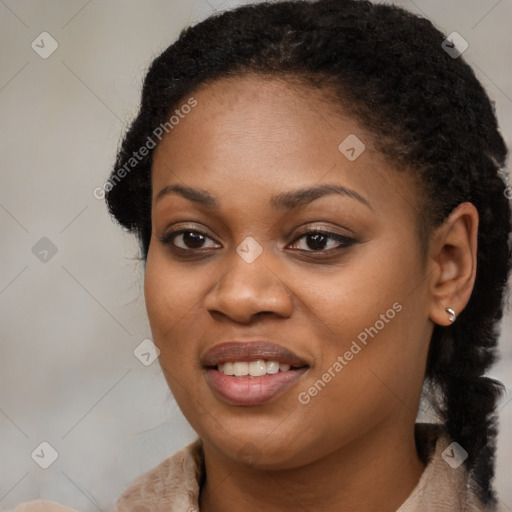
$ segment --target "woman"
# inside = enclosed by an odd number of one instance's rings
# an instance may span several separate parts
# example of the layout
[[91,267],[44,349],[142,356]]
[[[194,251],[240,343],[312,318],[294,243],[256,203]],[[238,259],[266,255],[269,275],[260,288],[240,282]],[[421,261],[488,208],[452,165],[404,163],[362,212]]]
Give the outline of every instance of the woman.
[[[145,79],[139,113],[126,135],[105,192],[110,211],[119,223],[139,237],[145,268],[145,299],[153,337],[166,380],[180,408],[200,438],[137,479],[117,501],[116,511],[338,510],[343,511],[497,511],[497,498],[492,486],[496,430],[495,407],[502,387],[483,375],[493,362],[510,262],[510,208],[502,175],[507,152],[489,99],[455,45],[428,22],[394,6],[354,0],[286,1],[246,6],[214,16],[181,32],[179,39],[154,61]],[[431,424],[415,422],[422,397],[437,411]]]

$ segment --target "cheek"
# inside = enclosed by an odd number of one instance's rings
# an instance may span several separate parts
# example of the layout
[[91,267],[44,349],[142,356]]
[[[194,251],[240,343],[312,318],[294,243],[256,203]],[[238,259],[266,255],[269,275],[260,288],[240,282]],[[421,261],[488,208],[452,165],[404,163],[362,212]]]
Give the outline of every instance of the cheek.
[[146,266],[144,281],[144,293],[147,313],[155,343],[161,351],[160,361],[166,365],[186,356],[193,348],[193,340],[198,338],[198,333],[194,332],[194,325],[198,324],[193,320],[198,313],[201,284],[200,273],[196,272],[192,275],[170,261],[163,250],[150,246]]
[[144,289],[146,308],[154,343],[160,349],[159,363],[169,387],[177,403],[193,427],[197,428],[201,416],[202,408],[197,406],[197,399],[200,395],[199,382],[197,372],[200,368],[197,358],[197,342],[201,337],[201,333],[197,330],[198,316],[200,286],[197,272],[194,273],[195,278],[171,263],[165,252],[150,246],[144,279]]
[[311,316],[308,320],[313,328],[318,329],[319,339],[331,339],[335,349],[342,349],[346,343],[363,333],[377,322],[379,332],[393,322],[396,315],[393,305],[398,302],[402,307],[416,298],[410,292],[421,282],[422,276],[415,254],[408,255],[398,247],[396,242],[390,243],[385,239],[373,241],[369,246],[360,245],[344,263],[327,274],[315,272],[304,272],[300,277],[300,283],[295,283],[294,287],[298,290],[297,295],[304,306],[304,311]]
[[322,396],[328,400],[338,400],[363,411],[365,402],[383,405],[396,400],[392,393],[403,393],[406,403],[414,397],[408,390],[413,388],[415,393],[422,380],[424,361],[428,347],[429,332],[425,288],[421,286],[423,276],[417,255],[402,251],[396,242],[391,243],[384,240],[370,249],[366,247],[341,269],[330,276],[308,280],[306,274],[303,278],[302,299],[306,305],[305,312],[311,314],[308,321],[316,343],[312,345],[315,355],[315,369],[307,383],[312,384],[323,378],[329,382],[324,386],[321,382],[305,396],[305,401],[314,396],[317,404],[324,401],[315,398]]

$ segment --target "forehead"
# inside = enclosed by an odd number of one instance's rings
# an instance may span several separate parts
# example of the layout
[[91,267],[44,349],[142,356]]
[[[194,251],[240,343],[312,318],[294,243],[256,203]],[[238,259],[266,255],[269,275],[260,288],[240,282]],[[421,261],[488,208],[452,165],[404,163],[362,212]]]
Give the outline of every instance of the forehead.
[[388,208],[393,201],[401,208],[414,206],[412,184],[404,173],[395,171],[373,146],[372,136],[361,127],[356,119],[350,117],[322,91],[309,86],[274,78],[249,75],[244,77],[220,79],[200,86],[191,94],[198,104],[178,122],[157,147],[153,160],[153,200],[163,187],[178,183],[209,189],[214,196],[223,198],[224,202],[239,199],[241,203],[256,199],[260,201],[283,191],[317,184],[337,182]]

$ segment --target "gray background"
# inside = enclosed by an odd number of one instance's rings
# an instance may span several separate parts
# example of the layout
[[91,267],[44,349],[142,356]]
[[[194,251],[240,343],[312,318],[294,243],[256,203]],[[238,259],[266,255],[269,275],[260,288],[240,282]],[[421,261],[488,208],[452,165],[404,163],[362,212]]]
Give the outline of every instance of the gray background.
[[[70,1],[0,0],[0,114],[2,121],[0,211],[1,246],[0,257],[0,508],[7,509],[22,501],[42,497],[56,500],[83,511],[109,510],[122,490],[136,477],[194,439],[195,434],[185,422],[169,392],[156,362],[146,368],[132,352],[149,334],[142,293],[142,270],[135,241],[110,221],[103,202],[92,197],[94,188],[105,183],[120,139],[137,108],[142,77],[153,57],[170,44],[184,26],[197,22],[213,12],[244,2],[207,0],[171,1],[74,0]],[[465,55],[497,105],[499,122],[510,148],[512,116],[512,75],[510,71],[512,0],[419,0],[395,2],[417,13],[423,13],[447,34],[457,30],[470,43]],[[499,439],[497,484],[505,510],[512,510],[512,428],[511,316],[508,312],[501,341],[502,360],[491,373],[506,384],[508,392],[500,406],[501,430]],[[43,31],[49,32],[60,46],[48,59],[42,59],[30,46]],[[60,456],[45,471],[30,456],[43,440],[51,444]],[[31,249],[45,236],[58,250],[41,262]],[[43,241],[39,251],[50,248],[47,241]]]

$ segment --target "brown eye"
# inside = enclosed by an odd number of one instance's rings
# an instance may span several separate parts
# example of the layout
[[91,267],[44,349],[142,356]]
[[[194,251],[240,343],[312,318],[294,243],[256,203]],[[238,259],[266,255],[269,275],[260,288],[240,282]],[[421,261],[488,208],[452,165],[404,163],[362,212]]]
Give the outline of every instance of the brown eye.
[[[335,233],[320,231],[309,231],[294,240],[293,244],[296,249],[308,252],[327,252],[333,249],[339,249],[348,247],[354,244],[356,241],[351,238]],[[303,240],[306,242],[302,248],[297,247],[299,240]]]
[[204,247],[204,244],[209,240],[214,241],[204,233],[196,230],[184,229],[171,232],[164,235],[160,240],[164,243],[180,249],[186,250],[203,249],[209,247]]
[[326,245],[328,241],[328,236],[318,233],[310,234],[306,235],[307,246],[312,250],[323,250]]
[[190,232],[183,232],[181,236],[182,236],[182,240],[186,248],[200,248],[204,244],[205,238],[202,234],[198,233]]

